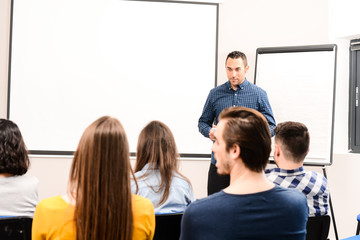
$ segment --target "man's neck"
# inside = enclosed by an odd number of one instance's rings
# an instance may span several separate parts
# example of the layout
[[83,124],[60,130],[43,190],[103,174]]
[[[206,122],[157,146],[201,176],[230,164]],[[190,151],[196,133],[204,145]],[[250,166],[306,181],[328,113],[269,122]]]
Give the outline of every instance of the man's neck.
[[287,170],[293,170],[299,168],[303,166],[303,162],[298,163],[291,160],[287,160],[285,159],[283,160],[278,162],[277,164],[279,168]]
[[239,169],[240,171],[235,170],[230,173],[230,183],[229,187],[228,187],[223,190],[227,193],[234,194],[249,194],[261,192],[266,191],[273,188],[275,185],[267,179],[263,171],[259,173],[257,172],[250,171],[249,169],[243,168],[244,169]]

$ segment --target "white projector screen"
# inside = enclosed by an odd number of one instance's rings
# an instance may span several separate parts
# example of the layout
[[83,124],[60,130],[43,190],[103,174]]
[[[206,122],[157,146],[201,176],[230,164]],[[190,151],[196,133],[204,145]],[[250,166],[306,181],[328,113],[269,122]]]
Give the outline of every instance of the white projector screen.
[[335,91],[336,55],[336,45],[329,44],[330,45],[301,46],[296,47],[260,48],[257,49],[255,77],[255,84],[267,91],[267,92],[276,122],[279,123],[286,121],[295,121],[304,123],[308,128],[310,135],[310,150],[304,162],[307,165],[332,165],[332,160],[334,117]]
[[108,115],[118,118],[122,123],[127,133],[131,152],[136,152],[137,137],[143,127],[151,120],[160,120],[169,126],[175,137],[179,151],[183,157],[210,157],[211,142],[199,133],[197,125],[207,95],[216,82],[218,4],[142,1],[98,0],[12,0],[12,27],[10,56],[8,118],[17,123],[22,131],[26,145],[32,154],[71,154],[76,148],[82,133],[89,124],[101,116]]

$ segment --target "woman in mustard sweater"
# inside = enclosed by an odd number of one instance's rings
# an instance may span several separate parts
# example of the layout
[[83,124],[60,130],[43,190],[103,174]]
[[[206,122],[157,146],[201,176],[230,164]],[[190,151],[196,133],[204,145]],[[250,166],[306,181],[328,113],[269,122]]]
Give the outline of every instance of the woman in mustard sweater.
[[155,224],[154,210],[151,202],[145,198],[131,194],[130,183],[130,176],[131,170],[127,137],[121,124],[117,119],[105,116],[98,119],[87,128],[81,138],[72,163],[69,182],[69,190],[67,196],[57,196],[43,200],[37,205],[33,221],[32,240],[53,239],[102,240],[122,239],[129,240],[153,239]]

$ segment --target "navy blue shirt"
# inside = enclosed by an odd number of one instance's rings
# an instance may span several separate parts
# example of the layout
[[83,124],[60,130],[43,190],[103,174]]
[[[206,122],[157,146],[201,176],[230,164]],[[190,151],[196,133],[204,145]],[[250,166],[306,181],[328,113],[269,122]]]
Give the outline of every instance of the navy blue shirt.
[[299,191],[295,189],[289,189],[278,186],[269,190],[257,193],[249,194],[228,194],[223,191],[213,194],[206,198],[198,200],[190,204],[185,211],[182,219],[180,240],[186,240],[264,240],[305,240],[306,232],[306,226],[308,215],[308,208],[305,196]]
[[[273,130],[275,128],[276,124],[269,101],[267,95],[265,91],[259,87],[251,83],[245,79],[243,83],[238,86],[236,91],[233,89],[229,81],[211,90],[204,106],[202,114],[198,122],[198,127],[201,134],[206,137],[209,137],[209,132],[213,124],[218,124],[218,117],[221,112],[225,109],[234,106],[241,106],[254,109],[262,113],[267,120],[268,121],[272,137],[274,135]],[[214,164],[217,163],[212,154],[211,162]]]

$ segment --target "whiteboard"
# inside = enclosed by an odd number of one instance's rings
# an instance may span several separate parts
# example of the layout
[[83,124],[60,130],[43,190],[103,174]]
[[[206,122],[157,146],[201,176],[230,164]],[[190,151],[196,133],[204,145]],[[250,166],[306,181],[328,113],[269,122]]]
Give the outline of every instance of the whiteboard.
[[32,154],[71,154],[75,151],[82,133],[89,124],[101,116],[108,115],[119,118],[127,133],[131,153],[135,152],[139,133],[149,121],[160,120],[169,126],[173,133],[180,153],[186,157],[209,157],[212,142],[198,134],[197,124],[206,98],[216,82],[218,4],[142,1],[96,0],[13,0],[8,105],[8,118],[16,122],[22,131],[26,145]]
[[333,138],[335,97],[336,49],[336,45],[329,45],[298,46],[292,47],[282,47],[258,48],[256,56],[255,84],[266,90],[270,101],[275,119],[277,123],[288,121],[295,121],[304,123],[308,128],[310,135],[310,150],[304,162],[307,165],[332,165]]

